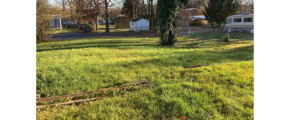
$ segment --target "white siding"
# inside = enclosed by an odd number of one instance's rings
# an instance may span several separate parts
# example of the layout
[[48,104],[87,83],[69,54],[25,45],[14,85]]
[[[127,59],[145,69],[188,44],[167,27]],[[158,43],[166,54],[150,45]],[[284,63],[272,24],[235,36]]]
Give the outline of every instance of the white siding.
[[148,30],[149,30],[149,21],[148,21],[144,19],[140,19],[142,20],[137,21],[137,31]]
[[53,29],[58,30],[62,30],[62,26],[61,19],[59,18],[54,18],[56,19],[52,19],[50,23],[50,29],[53,30]]
[[136,22],[130,21],[130,30],[135,31],[136,31]]
[[149,21],[148,21],[144,19],[140,19],[140,20],[135,22],[131,21],[130,22],[130,30],[137,32],[140,31],[145,30],[149,30]]

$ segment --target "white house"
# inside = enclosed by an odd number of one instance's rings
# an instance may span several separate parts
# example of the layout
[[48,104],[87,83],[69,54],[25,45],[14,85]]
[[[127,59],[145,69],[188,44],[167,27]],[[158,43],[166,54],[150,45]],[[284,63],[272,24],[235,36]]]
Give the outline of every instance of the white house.
[[137,32],[140,31],[145,30],[149,30],[149,25],[150,27],[149,21],[146,20],[142,18],[137,18],[135,19],[131,19],[130,22],[130,30]]

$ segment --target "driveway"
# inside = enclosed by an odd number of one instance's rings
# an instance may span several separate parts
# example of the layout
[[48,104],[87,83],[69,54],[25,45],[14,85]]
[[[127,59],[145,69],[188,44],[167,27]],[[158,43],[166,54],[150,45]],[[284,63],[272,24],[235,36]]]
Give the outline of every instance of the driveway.
[[65,32],[67,33],[63,33],[51,34],[49,35],[53,35],[52,36],[50,40],[61,40],[76,39],[80,39],[97,38],[105,38],[122,37],[148,37],[148,35],[136,34],[122,34],[112,35],[96,34],[85,33],[75,32]]

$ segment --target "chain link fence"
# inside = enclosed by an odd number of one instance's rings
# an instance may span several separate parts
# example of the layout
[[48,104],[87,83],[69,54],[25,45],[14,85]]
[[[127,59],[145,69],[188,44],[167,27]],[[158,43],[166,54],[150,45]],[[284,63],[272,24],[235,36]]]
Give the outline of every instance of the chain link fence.
[[231,32],[229,32],[222,27],[203,27],[191,26],[188,26],[184,27],[178,27],[176,31],[177,33],[178,38],[176,39],[184,38],[202,40],[224,40],[228,34],[230,39],[231,40],[236,40],[234,39],[245,40],[249,40],[254,38],[254,34],[250,33],[250,31]]
[[[113,27],[115,26],[110,25],[109,32],[107,33],[104,24],[103,26],[99,25],[102,26],[97,30],[94,28],[87,26],[80,27],[66,28],[65,27],[61,30],[56,30],[52,31],[52,35],[51,40],[55,40],[76,39],[97,38],[119,37],[158,37],[159,35],[159,28],[157,27],[135,27],[117,28]],[[187,26],[181,27],[181,26],[176,29],[176,32],[179,40],[180,36],[181,37],[197,39],[223,39],[224,36],[228,34],[241,34],[240,37],[242,37],[242,34],[247,34],[254,35],[248,32],[241,33],[237,32],[233,33],[227,33],[227,31],[222,28],[218,27],[203,27],[191,26]]]

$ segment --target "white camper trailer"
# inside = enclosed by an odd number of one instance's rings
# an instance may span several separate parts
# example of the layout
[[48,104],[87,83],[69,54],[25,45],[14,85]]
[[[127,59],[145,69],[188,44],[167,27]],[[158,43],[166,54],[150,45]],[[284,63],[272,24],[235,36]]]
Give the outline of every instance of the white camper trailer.
[[226,23],[225,26],[225,28],[223,28],[229,32],[236,31],[247,31],[251,33],[254,33],[254,14],[242,13],[244,14],[235,15],[227,17]]

